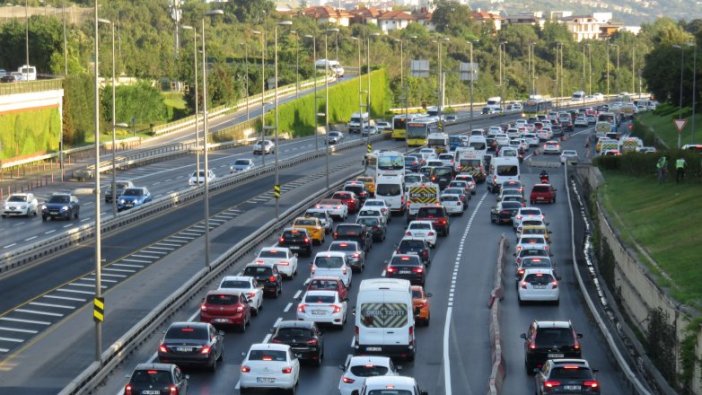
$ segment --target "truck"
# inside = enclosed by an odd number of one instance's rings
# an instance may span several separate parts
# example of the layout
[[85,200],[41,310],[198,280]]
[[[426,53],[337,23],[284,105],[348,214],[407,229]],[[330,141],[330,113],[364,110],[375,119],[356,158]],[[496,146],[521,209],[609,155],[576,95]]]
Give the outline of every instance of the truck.
[[629,152],[636,152],[638,148],[642,147],[644,146],[643,142],[640,138],[634,137],[624,137],[619,140],[619,151],[623,154]]
[[30,81],[37,80],[37,73],[36,68],[35,66],[27,65],[23,65],[17,69],[17,74],[15,74],[19,76],[19,80],[26,81]]
[[484,159],[483,153],[472,148],[458,148],[456,154],[455,169],[457,173],[466,173],[472,175],[476,182],[484,182],[486,178]]
[[361,133],[362,127],[368,126],[370,125],[374,125],[374,121],[370,121],[370,117],[368,112],[364,112],[362,113],[353,113],[347,125],[349,133]]
[[407,191],[407,198],[406,198],[408,209],[408,222],[414,218],[421,207],[440,205],[440,189],[438,184],[432,183],[418,183],[409,185]]

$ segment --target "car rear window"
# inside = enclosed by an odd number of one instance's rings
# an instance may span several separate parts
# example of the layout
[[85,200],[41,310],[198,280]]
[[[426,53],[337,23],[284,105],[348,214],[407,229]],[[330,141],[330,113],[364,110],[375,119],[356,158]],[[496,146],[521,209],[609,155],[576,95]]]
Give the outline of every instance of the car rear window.
[[574,366],[554,367],[551,371],[550,378],[565,379],[583,379],[587,380],[592,378],[592,373],[590,369],[582,367],[576,365]]
[[460,199],[458,196],[454,195],[443,195],[441,199],[444,201],[459,201]]
[[356,251],[358,246],[354,243],[332,243],[330,246],[329,250],[332,251]]
[[432,207],[426,208],[420,208],[418,212],[418,216],[423,217],[440,217],[444,215],[444,213],[442,209],[436,207]]
[[251,276],[266,276],[272,274],[272,269],[268,267],[262,266],[248,266],[250,267],[246,267],[244,271],[244,275]]
[[359,193],[363,191],[365,189],[361,186],[352,185],[348,185],[344,187],[344,190],[354,192],[358,194]]
[[351,195],[350,193],[336,192],[332,197],[332,199],[351,199]]
[[391,266],[418,266],[422,264],[417,256],[396,256],[394,257],[393,257],[390,263]]
[[276,339],[284,340],[288,340],[299,339],[303,340],[312,338],[313,336],[312,330],[305,328],[296,328],[290,327],[292,328],[279,328],[275,336]]
[[287,360],[285,351],[271,350],[251,350],[249,353],[248,359],[252,361],[273,361],[284,362]]
[[405,240],[401,241],[398,247],[402,252],[402,250],[417,249],[423,249],[424,247],[424,242],[420,240]]
[[547,251],[540,249],[524,249],[519,252],[519,256],[521,257],[528,256],[548,256],[548,251]]
[[238,303],[239,299],[238,295],[224,294],[209,294],[206,299],[206,303],[210,305],[230,305]]
[[364,210],[361,210],[358,215],[359,216],[377,216],[382,215],[380,211],[376,209],[368,209]]
[[502,208],[505,209],[517,209],[522,207],[522,206],[520,202],[512,201],[505,201],[503,202],[502,203]]
[[26,196],[23,196],[13,195],[9,197],[8,201],[11,202],[26,202],[27,200]]
[[315,266],[318,268],[339,268],[343,266],[344,262],[343,257],[333,256],[317,256],[314,261]]
[[286,251],[280,250],[262,250],[259,254],[260,259],[261,258],[285,258],[288,256],[287,255]]
[[368,364],[363,365],[357,365],[350,368],[351,373],[355,376],[360,377],[367,377],[382,376],[386,375],[389,370],[386,366],[381,366]]
[[532,191],[535,192],[549,192],[550,190],[551,189],[547,186],[543,185],[537,185],[535,186],[534,186]]
[[409,229],[413,230],[417,230],[417,229],[421,230],[426,229],[431,229],[431,225],[428,223],[411,223],[409,227]]
[[392,389],[380,389],[376,390],[370,390],[367,395],[413,395],[413,391],[406,390]]
[[150,384],[158,387],[167,386],[173,383],[171,373],[167,371],[159,370],[150,369],[146,370],[135,370],[132,375],[130,383],[137,385],[148,385]]
[[547,273],[533,273],[527,275],[524,280],[530,284],[539,286],[546,285],[553,281],[553,277]]
[[283,238],[287,240],[302,240],[307,236],[305,232],[298,230],[287,230],[283,232]]
[[555,345],[573,345],[574,341],[572,333],[569,328],[540,328],[537,332],[535,340],[537,347],[547,347]]
[[412,292],[412,298],[422,298],[422,296],[423,296],[421,291],[413,289]]
[[376,187],[376,194],[380,196],[396,196],[401,194],[401,184],[378,184]]
[[522,209],[520,213],[523,215],[539,215],[541,214],[540,210],[534,209]]
[[332,290],[334,291],[338,289],[338,280],[327,280],[313,279],[308,286],[309,290],[315,289],[316,290]]
[[360,235],[362,230],[359,226],[344,225],[341,225],[337,226],[336,231],[339,235],[350,236],[356,236]]
[[188,339],[208,339],[208,331],[206,327],[202,326],[176,326],[168,329],[165,338],[169,340]]
[[372,217],[367,217],[363,218],[359,218],[357,219],[357,223],[362,224],[366,226],[371,226],[371,227],[379,224],[379,222],[378,218]]
[[305,299],[305,303],[321,303],[330,304],[335,302],[335,297],[331,295],[318,295],[314,294],[316,295],[306,295]]
[[241,280],[226,280],[228,281],[223,281],[220,286],[220,288],[250,288],[250,284],[249,281]]

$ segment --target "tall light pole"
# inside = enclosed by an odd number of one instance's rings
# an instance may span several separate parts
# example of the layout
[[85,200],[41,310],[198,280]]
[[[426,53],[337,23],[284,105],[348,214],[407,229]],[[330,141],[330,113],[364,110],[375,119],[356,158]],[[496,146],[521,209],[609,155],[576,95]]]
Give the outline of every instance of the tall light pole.
[[[265,82],[265,31],[252,30],[253,35],[261,35],[261,84],[262,88],[261,93],[261,122],[262,126],[261,131],[261,141],[265,140],[265,132],[266,128],[265,123],[265,90],[266,92]],[[262,151],[261,155],[262,157],[262,165],[265,166],[265,152]],[[276,149],[277,152],[277,146]]]
[[66,23],[65,0],[62,3],[62,13],[63,35],[63,42],[64,64],[64,76],[68,76],[68,65],[67,42]]
[[536,42],[530,42],[529,45],[529,66],[530,70],[529,71],[531,82],[531,94],[534,95],[536,94],[535,87],[535,55],[534,51]]
[[[201,30],[202,42],[202,63],[203,85],[203,110],[204,164],[204,206],[205,228],[205,265],[210,270],[209,228],[209,175],[208,152],[208,122],[207,103],[208,99],[207,92],[207,64],[206,47],[205,24],[204,16],[201,21],[202,31]],[[224,15],[224,10],[210,10],[203,15],[208,16]]]
[[240,45],[244,47],[245,53],[245,80],[246,102],[246,106],[247,122],[250,118],[250,113],[249,98],[250,94],[249,85],[249,79],[248,56],[248,44],[245,42],[241,42]]
[[[95,187],[94,191],[95,199],[95,262],[95,300],[102,298],[101,277],[102,264],[101,251],[101,210],[100,187],[100,134],[99,111],[99,34],[98,0],[95,0],[94,7],[94,49],[95,53],[94,66],[94,108],[95,148]],[[95,319],[95,360],[100,362],[102,351],[102,320]]]
[[[351,37],[350,36],[351,40],[357,41],[358,64],[358,88],[359,110],[359,114],[363,113],[362,83],[361,72],[361,49],[362,41],[360,37]],[[363,129],[363,116],[360,116],[360,132],[362,135]],[[367,168],[367,163],[364,162]]]
[[26,20],[25,29],[25,52],[26,57],[25,59],[26,63],[25,72],[26,70],[25,77],[25,81],[29,81],[29,27],[28,4],[28,0],[25,0],[25,16]]
[[[111,171],[112,175],[111,191],[113,216],[117,216],[116,175],[115,155],[116,135],[116,99],[115,68],[114,24],[110,20],[101,18],[97,21],[100,23],[111,25],[112,65],[112,115],[111,119],[112,127],[112,145],[111,149],[112,157],[112,167]],[[99,195],[95,196],[99,199]]]
[[[504,70],[504,58],[506,55],[506,47],[507,41],[503,41],[499,43],[498,51],[499,53],[499,84],[501,92],[502,100],[505,101],[504,92],[503,78]],[[503,55],[504,52],[504,56]]]
[[[680,76],[679,99],[679,104],[678,119],[682,119],[682,115],[683,93],[683,78],[684,48],[682,45],[673,45],[674,48],[678,48],[681,52],[680,69]],[[681,132],[678,132],[677,147],[679,150],[681,146]]]
[[[372,115],[372,109],[371,104],[372,106],[371,91],[371,71],[370,52],[371,36],[376,37],[380,35],[380,34],[376,32],[374,33],[370,33],[367,38],[367,84],[368,88],[366,108],[369,115],[369,120]],[[368,133],[368,144],[370,144],[370,133]]]
[[[287,20],[285,21],[281,21],[277,23],[274,29],[274,62],[275,96],[274,100],[275,106],[275,148],[274,152],[275,158],[275,184],[277,190],[279,187],[279,170],[278,166],[279,138],[279,117],[278,94],[279,79],[278,72],[278,26],[292,26],[292,21]],[[275,207],[276,219],[279,219],[279,198],[276,196],[275,203],[276,201]]]
[[317,98],[318,100],[317,91],[317,87],[316,54],[316,40],[315,36],[311,35],[305,35],[304,38],[312,39],[313,53],[313,72],[314,94],[314,118],[315,126],[314,130],[315,140],[315,152],[319,150],[318,135],[318,115],[317,113],[318,109]]
[[295,97],[298,98],[299,96],[299,48],[299,38],[300,38],[298,33],[296,30],[292,30],[290,33],[294,35],[296,39],[295,51],[296,53],[296,76],[295,93]]
[[612,45],[608,43],[606,45],[606,95],[609,96],[610,94],[610,56],[609,49]]
[[588,89],[588,94],[592,96],[592,65],[591,48],[591,44],[589,43],[585,45],[587,45],[588,53],[588,72],[589,76]]
[[691,143],[694,143],[695,126],[696,104],[696,77],[697,73],[696,71],[697,49],[697,41],[695,40],[694,42],[686,44],[689,46],[694,46],[693,53],[693,72],[692,95],[692,123]]
[[192,30],[193,34],[193,56],[194,84],[195,120],[196,138],[195,142],[196,152],[196,174],[198,178],[200,175],[200,144],[199,121],[199,97],[198,76],[197,41],[198,34],[194,27],[187,25],[183,25],[182,28],[186,30]]
[[616,49],[616,56],[615,77],[615,90],[616,92],[620,92],[620,88],[619,84],[620,76],[619,74],[620,70],[620,48],[618,44],[610,44],[611,47],[615,47]]
[[[325,133],[329,133],[329,72],[328,49],[328,39],[329,33],[338,33],[340,29],[336,28],[328,28],[325,33],[325,61],[326,59],[325,68],[325,120]],[[330,185],[329,178],[329,144],[326,144],[325,149],[325,162],[326,186],[327,191]]]

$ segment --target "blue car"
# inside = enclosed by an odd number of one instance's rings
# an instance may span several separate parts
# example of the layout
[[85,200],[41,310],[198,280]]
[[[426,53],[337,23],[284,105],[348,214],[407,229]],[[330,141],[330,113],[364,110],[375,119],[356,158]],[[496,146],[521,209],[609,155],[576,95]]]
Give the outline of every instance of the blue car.
[[78,219],[79,215],[80,205],[79,200],[75,196],[68,193],[53,193],[50,197],[41,207],[42,213],[42,220],[47,222],[47,219],[64,219],[68,220],[73,219]]
[[123,192],[119,197],[117,201],[117,208],[119,212],[125,210],[142,205],[151,201],[152,197],[150,193],[146,187],[135,187],[131,188],[126,188]]

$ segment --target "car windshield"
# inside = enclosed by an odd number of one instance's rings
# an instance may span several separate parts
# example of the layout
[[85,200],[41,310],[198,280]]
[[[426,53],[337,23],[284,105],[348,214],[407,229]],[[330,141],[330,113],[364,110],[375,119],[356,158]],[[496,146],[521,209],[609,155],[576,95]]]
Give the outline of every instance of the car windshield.
[[344,265],[344,260],[342,257],[334,256],[317,256],[314,263],[317,268],[340,268]]
[[248,360],[253,361],[272,361],[283,362],[287,361],[286,351],[272,350],[251,350],[248,356]]
[[540,328],[537,332],[535,340],[537,347],[549,347],[555,345],[573,345],[574,339],[571,330],[568,328]]
[[379,196],[397,196],[401,195],[401,186],[398,182],[398,184],[378,184],[376,188],[376,194]]
[[272,269],[268,267],[264,266],[248,266],[250,267],[246,267],[244,271],[244,275],[251,276],[268,276],[268,275],[272,274]]
[[552,379],[577,379],[586,380],[592,378],[592,373],[590,369],[584,367],[576,366],[571,367],[567,365],[563,367],[555,367],[552,369],[549,377]]
[[66,195],[54,195],[49,199],[48,203],[69,203],[70,201],[70,197]]
[[236,160],[234,164],[236,165],[247,166],[251,163],[247,160]]
[[8,202],[25,202],[27,201],[27,197],[22,195],[13,195],[9,197]]
[[332,295],[325,295],[314,294],[310,295],[306,295],[305,299],[305,303],[311,303],[330,304],[335,302],[335,297]]
[[135,370],[131,378],[130,383],[136,386],[151,385],[155,387],[164,387],[169,385],[173,383],[170,372],[166,371],[158,370]]
[[246,289],[251,288],[250,282],[245,280],[225,280],[220,284],[220,288],[226,289],[230,288],[235,289]]
[[358,249],[356,243],[349,243],[344,242],[340,243],[332,243],[329,248],[329,251],[357,251]]
[[128,196],[139,196],[143,195],[143,191],[140,189],[136,189],[128,188],[130,189],[126,189],[123,193],[123,195]]
[[292,327],[290,328],[279,328],[277,332],[274,337],[276,339],[286,341],[290,341],[295,339],[299,339],[304,340],[313,338],[314,336],[311,330],[307,328],[296,328]]
[[165,339],[170,340],[177,340],[200,339],[207,339],[209,335],[206,326],[175,326],[170,328],[169,328],[165,336]]
[[365,364],[361,365],[358,365],[350,367],[350,370],[353,375],[357,377],[366,377],[383,376],[387,374],[389,370],[388,367],[369,364]]
[[238,295],[224,294],[209,294],[206,299],[206,303],[210,305],[229,305],[238,303],[239,299]]
[[259,254],[259,258],[287,258],[287,252],[284,250],[262,250]]
[[308,286],[308,289],[323,290],[338,290],[338,281],[336,280],[313,279]]

